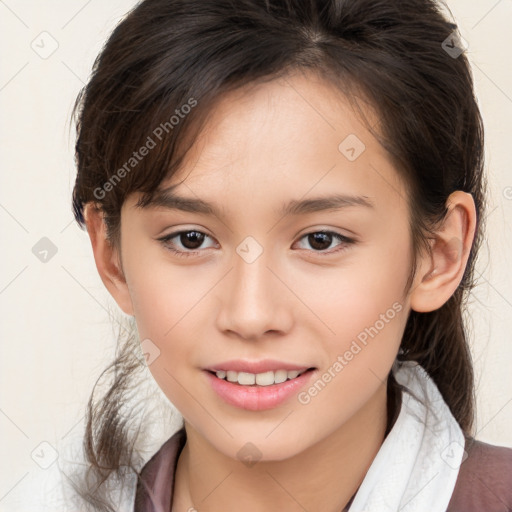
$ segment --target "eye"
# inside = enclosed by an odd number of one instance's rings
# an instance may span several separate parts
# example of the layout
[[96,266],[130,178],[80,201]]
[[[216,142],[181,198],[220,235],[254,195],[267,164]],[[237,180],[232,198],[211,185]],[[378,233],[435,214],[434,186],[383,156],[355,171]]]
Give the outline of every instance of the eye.
[[[300,240],[306,239],[307,243],[315,250],[313,252],[319,253],[321,255],[328,255],[345,250],[349,245],[355,243],[354,240],[338,233],[332,231],[322,230],[320,231],[311,232],[302,236]],[[328,251],[325,250],[336,240],[340,242],[336,247],[338,248]]]
[[[209,235],[197,230],[185,230],[183,231],[175,232],[158,239],[166,248],[178,256],[185,257],[196,255],[200,251],[194,250],[201,246],[205,239],[210,239]],[[172,239],[177,239],[177,242],[173,242]],[[174,248],[178,245],[178,249]]]
[[[164,246],[168,250],[180,257],[186,257],[198,255],[202,251],[198,250],[206,239],[214,240],[209,235],[197,230],[184,230],[169,234],[163,237],[158,239]],[[328,255],[340,252],[344,250],[351,244],[355,243],[354,240],[333,231],[321,230],[304,234],[299,240],[305,239],[310,245],[315,253],[322,255]],[[336,239],[339,242],[334,250],[326,251]]]

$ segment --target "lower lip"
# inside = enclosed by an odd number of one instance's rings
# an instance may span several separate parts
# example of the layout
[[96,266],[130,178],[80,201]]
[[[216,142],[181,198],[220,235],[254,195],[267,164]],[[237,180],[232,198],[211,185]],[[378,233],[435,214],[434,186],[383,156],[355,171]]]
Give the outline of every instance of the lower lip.
[[229,404],[242,409],[254,411],[260,411],[274,408],[280,405],[293,395],[310,380],[315,370],[309,370],[294,379],[288,380],[282,383],[265,386],[245,386],[233,383],[223,379],[220,379],[208,371],[205,371],[214,390],[223,399]]

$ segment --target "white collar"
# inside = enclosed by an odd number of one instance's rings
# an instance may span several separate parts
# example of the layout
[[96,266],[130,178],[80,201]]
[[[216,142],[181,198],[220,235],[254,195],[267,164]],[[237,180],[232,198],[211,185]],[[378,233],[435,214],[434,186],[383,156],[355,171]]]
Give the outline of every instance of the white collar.
[[372,463],[349,509],[350,512],[445,512],[453,492],[464,453],[465,438],[461,429],[442,397],[434,382],[420,365],[414,361],[400,362],[396,361],[392,370],[397,382],[408,388],[402,392],[402,403],[399,415],[396,421]]

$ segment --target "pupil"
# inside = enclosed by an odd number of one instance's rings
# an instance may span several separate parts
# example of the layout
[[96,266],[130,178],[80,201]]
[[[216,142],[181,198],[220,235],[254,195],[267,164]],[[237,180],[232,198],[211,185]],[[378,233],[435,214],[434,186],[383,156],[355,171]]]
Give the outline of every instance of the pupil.
[[[195,249],[199,247],[203,241],[204,237],[204,234],[195,231],[186,232],[181,234],[181,242],[183,246],[189,249]],[[197,243],[197,246],[193,245]],[[189,244],[192,243],[192,246]]]
[[[332,236],[326,233],[314,233],[309,235],[310,240],[309,240],[312,247],[318,249],[323,249],[328,248],[331,242],[330,239],[331,237]],[[318,247],[318,243],[320,243],[320,247]],[[324,244],[327,242],[327,245]]]

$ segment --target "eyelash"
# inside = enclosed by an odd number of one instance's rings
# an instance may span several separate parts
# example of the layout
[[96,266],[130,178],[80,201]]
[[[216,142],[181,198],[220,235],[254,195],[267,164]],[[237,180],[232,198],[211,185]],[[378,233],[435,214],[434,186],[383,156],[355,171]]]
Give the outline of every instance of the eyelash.
[[[158,239],[166,249],[170,251],[178,257],[192,257],[203,251],[198,250],[194,251],[191,250],[185,251],[178,250],[172,247],[170,240],[182,234],[191,232],[198,233],[202,235],[205,235],[210,238],[206,233],[193,229],[174,232]],[[307,233],[301,236],[299,239],[300,240],[310,235],[320,233],[330,235],[339,240],[341,248],[329,251],[311,251],[321,256],[326,256],[341,252],[347,249],[349,245],[354,244],[355,240],[352,239],[333,231],[323,230],[318,230]]]

